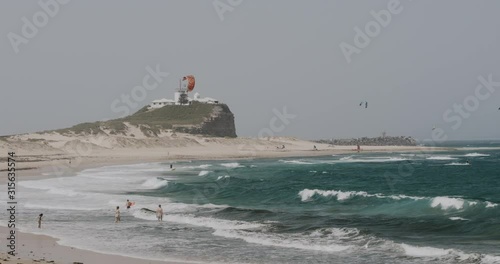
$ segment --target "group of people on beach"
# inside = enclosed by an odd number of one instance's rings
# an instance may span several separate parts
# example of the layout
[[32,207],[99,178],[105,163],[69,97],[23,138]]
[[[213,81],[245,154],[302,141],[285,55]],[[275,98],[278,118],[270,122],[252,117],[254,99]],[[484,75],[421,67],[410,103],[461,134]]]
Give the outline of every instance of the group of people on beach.
[[[159,222],[163,221],[163,210],[160,204],[156,210],[156,216]],[[117,206],[115,212],[115,223],[119,223],[121,221],[121,217],[120,208],[121,207]],[[38,215],[36,219],[38,224],[38,228],[41,228],[42,223],[43,213],[42,213]],[[130,209],[136,203],[129,201],[127,198],[126,207],[128,209]]]
[[[159,222],[160,220],[160,223],[163,219],[163,210],[160,204],[156,210],[156,216]],[[121,217],[120,208],[121,207],[117,206],[115,212],[115,223],[119,223],[121,221]],[[126,206],[127,209],[130,209],[134,204],[135,206],[135,202],[132,202],[127,199]]]

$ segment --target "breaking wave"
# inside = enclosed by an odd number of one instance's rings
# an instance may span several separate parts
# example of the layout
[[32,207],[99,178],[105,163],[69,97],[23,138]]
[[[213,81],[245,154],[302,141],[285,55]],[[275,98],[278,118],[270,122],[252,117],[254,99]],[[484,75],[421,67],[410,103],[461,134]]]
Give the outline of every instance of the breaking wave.
[[168,181],[164,179],[159,177],[154,177],[156,178],[151,178],[145,181],[141,186],[150,189],[158,189],[164,187],[168,185]]
[[425,158],[428,160],[455,160],[458,158],[454,158],[449,156],[432,156]]
[[223,163],[219,165],[229,168],[234,168],[245,167],[236,162],[232,163]]
[[204,171],[200,171],[198,175],[199,176],[203,176],[207,175],[211,173],[211,171],[202,170]]
[[281,162],[289,164],[307,165],[309,165],[314,164],[314,163],[302,161],[303,160],[280,160]]
[[469,153],[463,156],[468,157],[486,157],[490,156],[489,154],[485,154],[474,152],[476,153]]
[[469,166],[470,164],[471,163],[466,163],[452,162],[453,163],[444,164],[447,166]]
[[330,198],[330,197],[334,197],[339,201],[345,201],[357,197],[364,198],[387,199],[399,201],[400,200],[412,200],[414,201],[427,200],[430,207],[440,209],[444,211],[451,210],[460,210],[476,206],[481,206],[484,208],[493,208],[497,206],[497,204],[487,201],[482,201],[468,200],[460,198],[442,196],[434,197],[425,197],[401,195],[393,195],[373,194],[363,191],[347,191],[333,190],[305,189],[297,193],[302,202],[311,202],[315,196]]

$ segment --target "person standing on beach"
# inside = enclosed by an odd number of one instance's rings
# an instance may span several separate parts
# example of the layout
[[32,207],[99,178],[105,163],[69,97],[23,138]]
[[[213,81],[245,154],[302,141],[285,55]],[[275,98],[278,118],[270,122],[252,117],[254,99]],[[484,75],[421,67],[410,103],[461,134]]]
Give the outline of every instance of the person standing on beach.
[[162,210],[161,205],[159,205],[156,211],[156,215],[158,220],[159,221],[161,222],[163,218],[163,208]]
[[41,228],[42,219],[43,215],[43,213],[42,213],[37,217],[38,227],[39,228]]
[[120,220],[120,215],[119,206],[117,206],[115,212],[115,223],[116,223],[120,222],[121,218]]

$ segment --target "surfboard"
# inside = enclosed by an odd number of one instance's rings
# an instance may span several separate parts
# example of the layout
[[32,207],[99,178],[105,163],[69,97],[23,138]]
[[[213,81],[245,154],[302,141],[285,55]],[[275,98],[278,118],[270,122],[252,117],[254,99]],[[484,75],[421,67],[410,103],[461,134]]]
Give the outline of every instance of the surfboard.
[[143,211],[147,213],[157,213],[155,211],[147,208],[141,208],[141,211]]

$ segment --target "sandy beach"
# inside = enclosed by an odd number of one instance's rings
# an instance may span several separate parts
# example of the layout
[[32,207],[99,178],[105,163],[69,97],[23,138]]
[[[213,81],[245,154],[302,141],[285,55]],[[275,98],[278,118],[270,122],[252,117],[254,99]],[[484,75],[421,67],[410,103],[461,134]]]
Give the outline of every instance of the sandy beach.
[[[253,159],[268,158],[322,156],[349,153],[356,153],[356,146],[333,146],[290,137],[256,138],[219,138],[198,136],[187,134],[162,135],[157,138],[134,138],[119,136],[78,136],[68,137],[56,133],[16,135],[0,142],[0,149],[1,153],[15,152],[17,157],[16,169],[25,181],[26,177],[65,176],[73,175],[82,169],[103,166],[155,162],[172,162],[184,160],[210,160]],[[419,152],[424,153],[447,150],[449,148],[440,148],[416,146],[361,146],[361,153],[372,152]],[[0,171],[6,171],[7,163],[3,161],[0,165]],[[6,180],[1,178],[0,182]],[[317,150],[312,149],[316,146]]]
[[[250,138],[215,138],[187,135],[166,136],[159,138],[149,139],[145,138],[140,141],[133,140],[134,144],[119,142],[120,138],[109,137],[105,139],[99,139],[91,137],[78,137],[74,138],[51,134],[27,134],[0,141],[0,153],[15,152],[16,160],[16,180],[20,181],[56,177],[65,177],[74,175],[84,169],[113,165],[159,162],[173,162],[185,160],[201,160],[260,159],[265,158],[321,156],[356,152],[352,146],[334,146],[285,137],[260,139]],[[47,236],[22,233],[18,232],[17,243],[17,256],[13,257],[6,254],[2,247],[1,263],[164,263],[173,263],[167,262],[152,261],[99,253],[58,245],[57,239]],[[430,152],[444,150],[439,148],[417,147],[382,146],[362,146],[361,152]],[[8,163],[2,160],[0,170],[5,172]],[[1,231],[2,237],[6,237],[8,229],[2,226]],[[7,178],[2,176],[0,183],[5,184]],[[312,150],[315,145],[318,150]]]
[[[59,245],[57,239],[43,235],[29,234],[16,231],[18,247],[16,250],[18,255],[14,257],[2,252],[0,256],[0,263],[20,263],[24,264],[41,263],[112,263],[135,264],[144,264],[177,263],[175,262],[155,261],[132,258],[115,255],[105,254]],[[8,229],[4,227],[0,227],[2,238],[8,231]]]

